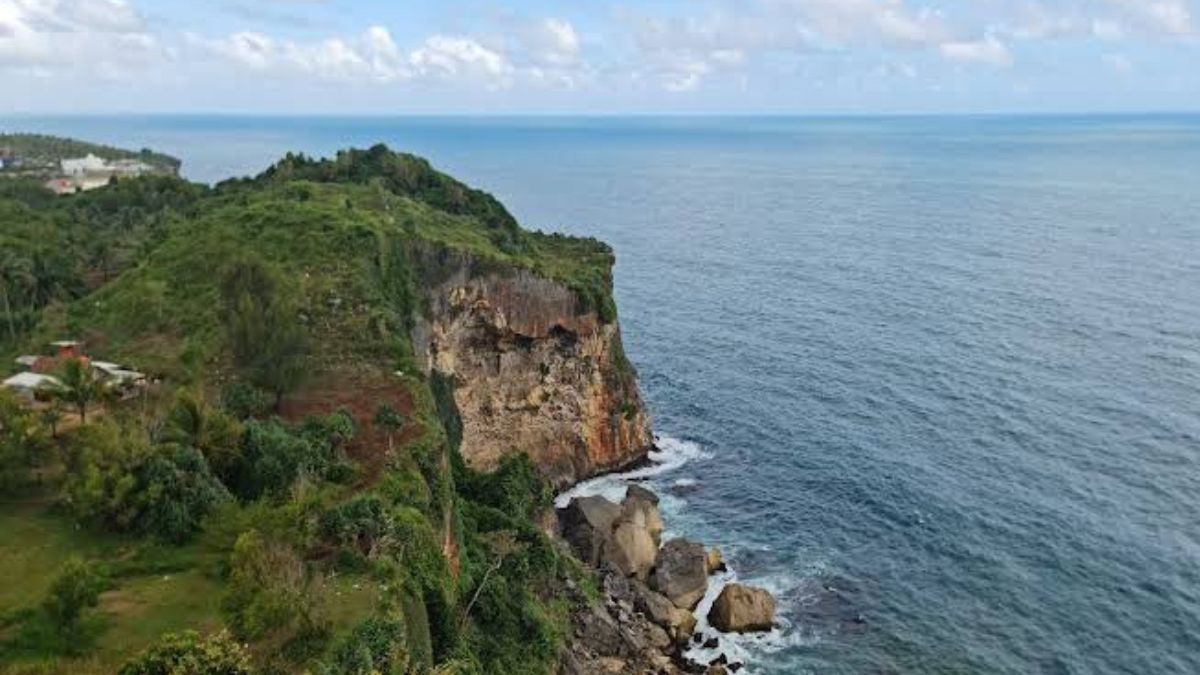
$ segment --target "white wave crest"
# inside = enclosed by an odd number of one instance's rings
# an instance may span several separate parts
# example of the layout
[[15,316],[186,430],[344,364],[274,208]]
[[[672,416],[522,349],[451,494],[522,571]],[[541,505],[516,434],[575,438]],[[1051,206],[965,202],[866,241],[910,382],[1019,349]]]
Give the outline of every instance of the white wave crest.
[[[751,674],[756,672],[756,665],[764,654],[771,654],[793,647],[802,646],[817,640],[807,638],[796,628],[785,614],[777,612],[775,628],[768,632],[740,634],[719,632],[708,623],[707,615],[722,589],[728,584],[740,581],[737,573],[732,568],[711,578],[706,594],[694,612],[697,621],[696,632],[706,637],[717,636],[720,642],[716,648],[706,649],[693,642],[684,655],[698,663],[705,664],[724,653],[730,662],[742,662],[746,667],[745,673]],[[799,581],[788,574],[753,579],[752,585],[768,590],[778,599],[785,592],[796,587]]]
[[572,498],[599,495],[618,502],[623,498],[629,482],[646,479],[676,470],[693,461],[712,457],[696,443],[667,436],[657,438],[656,449],[647,454],[650,463],[627,472],[603,476],[580,483],[555,497],[556,508],[565,508]]

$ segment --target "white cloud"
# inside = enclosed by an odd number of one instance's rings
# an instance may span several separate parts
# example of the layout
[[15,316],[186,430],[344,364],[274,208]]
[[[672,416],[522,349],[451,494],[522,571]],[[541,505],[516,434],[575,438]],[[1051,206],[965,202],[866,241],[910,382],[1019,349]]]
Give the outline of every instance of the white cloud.
[[126,0],[0,0],[0,67],[16,68],[43,74],[70,70],[75,73],[88,73],[111,77],[121,76],[131,71],[160,63],[171,55],[160,44],[158,39],[147,31],[140,16]]
[[1005,44],[993,36],[989,35],[979,40],[946,42],[940,45],[941,54],[948,60],[965,63],[979,63],[999,67],[1005,67],[1013,65],[1013,58],[1011,52]]
[[254,70],[304,75],[333,80],[362,80],[389,81],[409,77],[408,65],[386,29],[375,25],[361,35],[350,39],[332,38],[311,42],[281,41],[260,33],[240,32],[221,39],[209,40],[193,36],[192,42],[209,49],[212,53]]
[[193,36],[192,41],[218,56],[255,70],[286,76],[306,77],[345,82],[387,82],[423,79],[442,81],[475,81],[494,88],[510,87],[515,69],[504,54],[469,37],[442,35],[431,36],[413,50],[406,51],[397,46],[388,29],[375,25],[357,37],[335,37],[307,42],[280,40],[259,33],[241,32],[220,39],[210,40]]
[[1176,36],[1191,35],[1195,30],[1190,9],[1184,0],[1109,0],[1115,4],[1123,8],[1146,29]]
[[581,41],[573,26],[569,21],[553,18],[547,18],[538,24],[539,29],[535,35],[537,51],[541,59],[549,64],[561,66],[570,65],[576,63],[579,57],[581,49]]
[[471,38],[437,35],[427,39],[423,46],[412,52],[408,60],[419,75],[447,78],[455,78],[461,76],[485,78],[493,86],[509,86],[514,67],[502,53],[488,48]]

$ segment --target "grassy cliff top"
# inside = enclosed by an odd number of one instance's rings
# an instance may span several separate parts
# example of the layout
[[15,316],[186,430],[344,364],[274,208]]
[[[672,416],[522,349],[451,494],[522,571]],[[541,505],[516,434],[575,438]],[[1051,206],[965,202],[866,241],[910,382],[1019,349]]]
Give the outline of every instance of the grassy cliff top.
[[[525,231],[496,199],[433,169],[425,160],[377,146],[368,150],[349,150],[325,161],[290,155],[257,177],[227,181],[211,189],[163,178],[129,180],[92,192],[50,201],[0,199],[0,218],[19,217],[25,243],[114,237],[113,254],[122,264],[107,281],[90,276],[97,289],[67,303],[52,303],[43,314],[34,339],[40,341],[70,335],[88,340],[109,358],[126,361],[155,372],[180,376],[180,368],[201,371],[219,361],[223,349],[218,295],[221,270],[227,262],[253,255],[278,271],[314,339],[315,352],[324,362],[363,359],[390,363],[408,353],[407,336],[412,317],[422,312],[422,272],[415,261],[420,251],[432,248],[462,254],[481,270],[502,272],[522,268],[564,283],[607,322],[616,319],[611,294],[612,250],[596,240]],[[90,214],[107,214],[108,227],[78,228]],[[153,222],[155,227],[138,229],[142,222]],[[144,237],[131,239],[130,232],[143,232]]]

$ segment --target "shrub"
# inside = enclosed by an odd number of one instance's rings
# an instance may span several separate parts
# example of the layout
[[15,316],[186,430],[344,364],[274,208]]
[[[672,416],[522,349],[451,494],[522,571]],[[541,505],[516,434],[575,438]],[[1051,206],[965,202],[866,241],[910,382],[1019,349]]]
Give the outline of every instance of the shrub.
[[237,419],[242,420],[266,415],[271,409],[273,402],[270,394],[250,384],[242,382],[237,382],[226,387],[221,394],[221,402],[224,410]]
[[254,640],[272,634],[290,637],[319,634],[325,630],[321,587],[310,578],[304,564],[292,549],[284,544],[264,539],[256,530],[239,536],[230,559],[230,572],[222,607],[232,631],[239,639]]
[[405,623],[398,618],[372,617],[359,624],[335,646],[330,663],[321,669],[328,675],[403,675],[407,670],[409,658],[406,649]]
[[345,413],[339,412],[325,417],[309,417],[299,429],[294,431],[278,421],[251,421],[246,423],[241,444],[241,454],[225,477],[227,483],[240,498],[251,500],[269,493],[282,494],[302,477],[318,480],[325,479],[344,479],[349,467],[342,459],[341,448],[353,437],[355,430],[353,420]]
[[191,630],[182,633],[167,635],[156,644],[125,664],[118,675],[251,675],[253,671],[247,651],[225,632],[203,638]]
[[103,581],[90,565],[75,556],[65,563],[52,583],[42,606],[55,627],[63,636],[73,636],[78,632],[79,622],[85,609],[96,606],[99,595],[103,587]]
[[150,446],[144,437],[108,419],[78,429],[72,441],[72,465],[64,485],[64,493],[68,506],[80,520],[94,523],[115,531],[151,534],[166,541],[177,543],[185,541],[198,531],[202,520],[216,505],[228,498],[228,493],[211,472],[203,456],[194,448],[172,444]]
[[356,498],[332,508],[323,514],[321,520],[322,535],[368,558],[373,558],[391,543],[393,530],[390,516],[381,498],[374,496]]

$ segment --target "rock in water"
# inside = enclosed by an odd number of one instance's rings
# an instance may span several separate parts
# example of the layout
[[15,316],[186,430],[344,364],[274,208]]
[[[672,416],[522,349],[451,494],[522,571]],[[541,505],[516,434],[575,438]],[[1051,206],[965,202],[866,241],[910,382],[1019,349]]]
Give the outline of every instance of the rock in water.
[[610,540],[614,522],[620,517],[622,510],[620,506],[602,497],[593,496],[572,499],[568,506],[558,511],[560,531],[564,540],[568,543],[580,559],[593,567],[599,568],[606,543]]
[[659,504],[659,497],[652,491],[639,484],[632,484],[628,486],[625,500],[635,499],[647,502],[656,506]]
[[721,592],[708,614],[708,619],[711,625],[724,632],[754,632],[771,630],[774,624],[775,600],[767,590],[736,584],[729,584]]
[[657,550],[657,545],[646,526],[644,517],[640,512],[636,512],[628,518],[623,517],[617,522],[610,541],[605,544],[604,557],[616,567],[623,575],[636,578],[643,581],[647,579],[655,561]]
[[664,529],[664,525],[658,504],[659,500],[656,494],[645,488],[637,485],[631,485],[622,503],[623,517],[631,519],[636,518],[638,513],[642,519],[641,525],[650,533],[656,551],[661,544],[661,536]]
[[721,552],[719,548],[714,547],[708,551],[707,558],[707,565],[708,573],[712,574],[725,571],[727,568]]
[[659,552],[651,582],[652,587],[670,599],[676,606],[690,611],[694,609],[706,592],[708,572],[706,552],[703,545],[683,539],[674,539],[667,542]]

